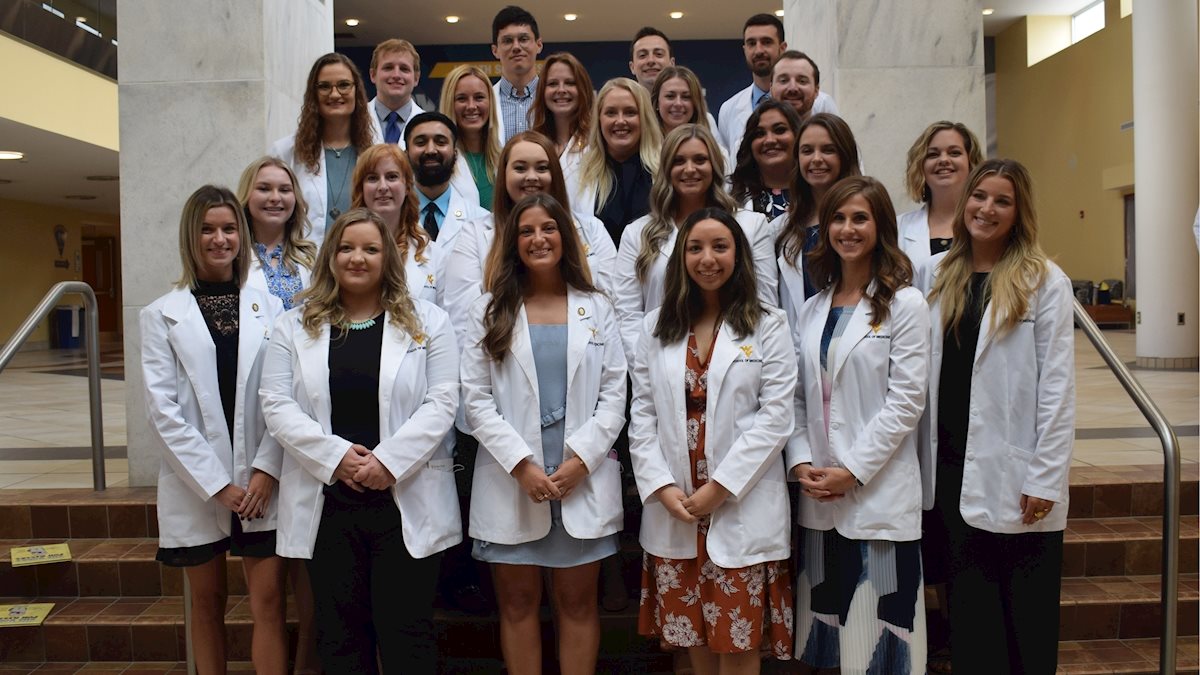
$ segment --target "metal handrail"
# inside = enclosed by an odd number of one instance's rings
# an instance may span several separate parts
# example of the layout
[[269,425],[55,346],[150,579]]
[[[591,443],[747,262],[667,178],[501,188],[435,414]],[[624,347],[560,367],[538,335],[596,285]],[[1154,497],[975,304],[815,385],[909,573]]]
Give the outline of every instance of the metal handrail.
[[1178,588],[1178,552],[1180,529],[1180,460],[1177,435],[1162,412],[1104,338],[1099,328],[1077,299],[1074,305],[1075,322],[1080,327],[1157,434],[1163,446],[1164,462],[1164,487],[1161,598],[1160,673],[1175,673],[1176,657]]
[[93,290],[88,284],[78,281],[56,283],[26,318],[0,352],[0,373],[6,367],[37,326],[49,313],[63,296],[69,294],[83,295],[85,307],[85,345],[88,364],[88,378],[92,455],[93,481],[94,491],[105,491],[104,453],[101,398],[101,387],[97,301]]

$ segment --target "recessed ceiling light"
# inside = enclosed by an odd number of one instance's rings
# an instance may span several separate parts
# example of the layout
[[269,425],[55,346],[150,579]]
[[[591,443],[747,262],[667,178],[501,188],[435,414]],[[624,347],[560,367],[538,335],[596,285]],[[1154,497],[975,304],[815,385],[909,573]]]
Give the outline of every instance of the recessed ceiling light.
[[781,9],[774,12],[775,16],[779,17],[783,17],[785,15],[785,11]]
[[23,152],[15,151],[0,151],[0,160],[22,160],[24,156]]
[[672,19],[679,19],[683,17],[683,12],[679,11],[674,11],[669,13],[669,17]]
[[578,18],[577,14],[569,13],[564,15],[564,19],[567,21],[574,21]]
[[986,16],[990,16],[996,11],[992,8],[984,8],[982,11],[982,15]]
[[97,199],[96,195],[74,194],[70,194],[68,195],[64,195],[64,199],[71,200],[88,201]]
[[119,177],[116,175],[90,175],[85,177],[85,180],[89,181],[98,182],[112,182],[119,181]]
[[355,27],[360,24],[360,20],[356,18],[347,18],[344,24],[350,27]]
[[445,17],[446,22],[452,24],[458,23],[460,21],[460,17],[452,15]]

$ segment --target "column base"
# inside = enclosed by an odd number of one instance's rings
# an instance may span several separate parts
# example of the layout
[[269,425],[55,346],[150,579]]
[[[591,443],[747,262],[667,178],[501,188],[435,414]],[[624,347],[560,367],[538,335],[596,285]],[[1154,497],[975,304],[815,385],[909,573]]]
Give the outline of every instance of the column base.
[[1200,357],[1165,358],[1161,357],[1146,357],[1138,356],[1136,359],[1136,366],[1141,369],[1160,370],[1195,371],[1200,370]]

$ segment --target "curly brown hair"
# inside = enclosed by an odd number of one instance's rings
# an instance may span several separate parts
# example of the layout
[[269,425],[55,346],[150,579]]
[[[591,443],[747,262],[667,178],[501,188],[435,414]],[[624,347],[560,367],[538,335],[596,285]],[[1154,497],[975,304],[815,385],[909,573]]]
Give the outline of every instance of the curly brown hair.
[[319,73],[325,67],[331,65],[343,65],[350,70],[354,86],[353,98],[355,105],[351,118],[351,143],[359,154],[373,144],[373,134],[369,108],[363,79],[355,64],[347,57],[334,51],[320,57],[315,61],[309,73],[295,137],[294,150],[295,159],[303,164],[310,173],[319,175],[321,154],[323,147],[323,130],[324,122],[321,116],[317,88]]

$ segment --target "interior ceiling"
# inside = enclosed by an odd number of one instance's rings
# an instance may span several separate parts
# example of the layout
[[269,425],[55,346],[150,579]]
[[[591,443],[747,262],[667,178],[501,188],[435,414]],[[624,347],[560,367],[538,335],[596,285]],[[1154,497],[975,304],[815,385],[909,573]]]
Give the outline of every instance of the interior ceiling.
[[[514,0],[537,17],[543,39],[555,43],[585,41],[627,41],[643,25],[655,25],[674,39],[738,39],[745,18],[757,12],[773,12],[783,6],[779,0],[750,0],[746,2],[717,2],[713,0],[610,0],[603,2],[576,0]],[[369,46],[392,37],[403,37],[418,45],[490,43],[491,18],[505,2],[494,0],[444,0],[440,2],[405,1],[402,12],[396,12],[396,4],[371,0],[334,0],[335,30],[338,46]],[[980,0],[980,6],[994,9],[993,15],[982,17],[985,35],[994,36],[1025,15],[1070,15],[1096,0]],[[457,24],[449,24],[444,20],[450,14],[461,18]],[[358,27],[347,27],[346,18],[360,19]],[[683,19],[670,19],[668,13],[682,10]],[[565,21],[565,13],[577,13],[577,21]]]
[[[87,180],[87,176],[118,175],[118,152],[0,117],[0,150],[15,149],[25,153],[25,159],[0,161],[0,198],[45,204],[107,214],[116,214],[119,210],[119,181],[99,182]],[[94,200],[68,200],[65,195],[92,195]]]
[[[643,25],[656,25],[674,39],[737,39],[743,20],[755,12],[772,12],[781,7],[780,0],[749,0],[746,4],[708,0],[611,0],[601,3],[578,0],[516,0],[537,17],[544,37],[555,42],[592,41],[626,41]],[[19,149],[27,154],[24,161],[0,161],[0,198],[34,202],[108,214],[119,212],[119,183],[87,181],[89,175],[117,175],[119,153],[2,118],[0,118],[0,149]],[[404,1],[400,13],[396,4],[374,0],[327,0],[333,2],[338,46],[367,46],[398,35],[420,44],[450,44],[489,43],[490,21],[502,2],[480,0]],[[1095,0],[981,0],[980,7],[992,7],[995,13],[982,19],[985,35],[994,36],[1025,15],[1071,15]],[[88,16],[93,25],[115,22],[115,0],[47,0],[65,12]],[[85,201],[66,199],[66,195],[93,195],[96,199]],[[351,16],[362,21],[357,28],[347,27],[343,21]],[[444,22],[447,14],[462,17],[457,25]],[[668,17],[670,11],[683,11],[685,17],[675,20]],[[579,19],[569,23],[562,16],[572,11]],[[419,25],[420,32],[407,29]]]

